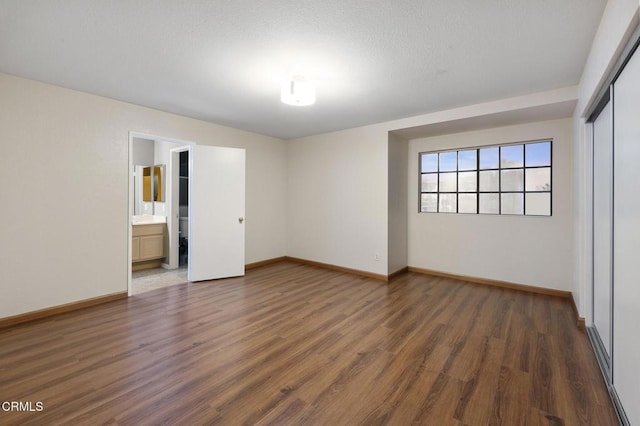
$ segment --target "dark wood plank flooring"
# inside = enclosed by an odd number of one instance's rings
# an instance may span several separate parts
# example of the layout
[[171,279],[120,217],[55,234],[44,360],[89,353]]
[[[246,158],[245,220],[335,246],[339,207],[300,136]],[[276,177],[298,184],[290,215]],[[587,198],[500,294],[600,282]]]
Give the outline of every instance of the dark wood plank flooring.
[[571,308],[567,300],[410,273],[386,283],[314,267],[284,262],[249,271],[245,277],[169,287],[88,309],[0,331],[0,401],[42,401],[43,412],[0,412],[0,424],[267,424],[520,425],[613,425],[618,423],[585,334],[577,329]]

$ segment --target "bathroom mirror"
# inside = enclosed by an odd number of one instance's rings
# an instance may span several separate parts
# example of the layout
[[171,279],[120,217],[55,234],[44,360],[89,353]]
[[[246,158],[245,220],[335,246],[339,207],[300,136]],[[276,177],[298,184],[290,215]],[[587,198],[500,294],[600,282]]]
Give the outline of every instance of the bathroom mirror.
[[164,202],[164,184],[163,186],[164,165],[154,165],[156,166],[144,167],[142,169],[143,195],[142,200],[146,202]]
[[156,165],[152,166],[134,166],[134,215],[149,214],[155,214],[154,203],[160,202],[161,203],[165,202],[165,184],[164,180],[165,172],[165,165]]
[[164,202],[165,200],[164,193],[163,188],[164,190],[163,179],[163,172],[164,166],[153,166],[153,174],[154,178],[153,183],[154,192],[153,190],[154,197],[154,201],[159,202]]
[[152,201],[151,190],[152,186],[151,177],[151,167],[142,167],[142,182],[143,186],[142,195],[142,200],[146,202]]

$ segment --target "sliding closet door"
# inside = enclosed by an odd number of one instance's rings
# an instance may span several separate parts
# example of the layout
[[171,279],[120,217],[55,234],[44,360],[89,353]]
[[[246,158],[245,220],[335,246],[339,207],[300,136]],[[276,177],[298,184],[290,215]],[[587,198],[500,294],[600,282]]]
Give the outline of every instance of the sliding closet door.
[[613,264],[614,278],[614,329],[613,384],[630,423],[634,425],[640,425],[640,237],[640,51],[636,51],[613,85],[614,143],[614,256]]
[[611,102],[609,102],[597,117],[593,124],[593,263],[593,320],[608,373],[610,375],[612,346],[611,330],[612,326],[612,192],[613,178],[612,174],[613,154],[613,144],[611,114]]

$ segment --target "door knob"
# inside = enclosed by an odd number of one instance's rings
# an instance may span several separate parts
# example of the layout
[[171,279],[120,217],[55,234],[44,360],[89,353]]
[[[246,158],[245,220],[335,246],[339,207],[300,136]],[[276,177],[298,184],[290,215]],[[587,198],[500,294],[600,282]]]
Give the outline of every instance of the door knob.
[[244,217],[241,217],[238,219],[240,224],[242,224],[244,221]]

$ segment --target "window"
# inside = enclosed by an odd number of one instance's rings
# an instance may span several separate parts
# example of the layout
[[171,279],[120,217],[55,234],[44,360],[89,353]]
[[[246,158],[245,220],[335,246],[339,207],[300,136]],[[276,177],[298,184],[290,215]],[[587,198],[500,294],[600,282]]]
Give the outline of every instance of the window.
[[424,212],[551,216],[551,174],[552,140],[541,141],[466,149],[420,153],[420,190],[419,211]]

